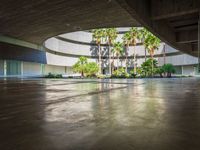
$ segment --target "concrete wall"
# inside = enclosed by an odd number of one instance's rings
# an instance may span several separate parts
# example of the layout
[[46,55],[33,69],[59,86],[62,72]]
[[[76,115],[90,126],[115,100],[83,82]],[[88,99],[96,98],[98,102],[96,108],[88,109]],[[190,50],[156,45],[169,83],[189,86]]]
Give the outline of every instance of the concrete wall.
[[182,73],[182,66],[175,66],[175,70],[176,70],[175,74],[181,75]]
[[83,42],[84,42],[90,43],[92,40],[92,33],[83,31],[78,31],[78,33],[77,31],[75,35],[74,32],[69,33],[60,35],[62,37],[76,41]]
[[[171,56],[167,56],[166,59],[166,63],[170,63],[176,66],[185,65],[189,65],[198,64],[198,59],[199,58],[195,57],[185,54],[180,54],[182,55]],[[164,64],[164,60],[161,56],[159,59],[158,57],[158,61],[160,65],[163,65]]]
[[182,69],[182,74],[185,75],[195,75],[195,70],[194,66],[183,66]]
[[[20,71],[20,75],[21,75],[25,77],[27,77],[34,76],[32,77],[47,75],[48,73],[59,74],[69,74],[67,75],[73,74],[73,72],[72,67],[59,66],[53,65],[43,64],[31,62],[25,62],[17,61],[21,64]],[[4,74],[4,61],[6,60],[0,60],[0,76],[3,76]],[[7,75],[10,76],[16,76],[15,74],[11,74],[13,75]],[[19,76],[18,74],[17,77],[18,76]]]
[[[79,59],[75,57],[63,56],[52,54],[47,52],[46,54],[47,64],[61,66],[71,66],[75,64],[78,60]],[[94,59],[88,59],[89,62],[95,62],[98,60]]]
[[[55,38],[51,38],[46,41],[45,42],[45,47],[51,50],[56,52],[60,52],[66,54],[76,55],[93,56],[98,56],[98,47],[96,46],[91,45],[91,41],[87,43],[89,45],[85,45],[80,43],[76,43],[65,41]],[[145,54],[145,49],[143,45],[139,45],[135,47],[131,46],[130,45],[128,52],[128,56],[133,56],[134,52],[134,48],[136,52],[136,55],[140,56],[144,56]],[[163,52],[164,45],[162,42],[158,50],[155,51],[155,55],[159,55],[164,53]],[[166,54],[178,52],[178,51],[172,48],[167,45],[166,48]],[[102,46],[102,56],[107,56],[108,58],[108,47],[106,46]],[[122,35],[120,34],[117,41],[123,42],[122,41]],[[148,53],[147,51],[147,55],[149,55]],[[74,33],[75,35],[77,34],[75,33]],[[66,35],[68,35],[67,33]],[[83,38],[82,40],[84,40]],[[79,39],[80,41],[80,38]]]
[[12,60],[25,61],[29,62],[44,63],[45,65],[46,61],[46,58],[45,51],[42,51],[30,48],[17,45],[10,44],[6,43],[0,42],[0,59],[5,60]]
[[23,76],[41,76],[42,74],[41,68],[41,64],[37,63],[27,62],[23,62]]
[[2,60],[0,60],[0,76],[4,75],[4,61]]
[[65,67],[61,66],[45,65],[45,70],[44,74],[47,75],[48,73],[59,74],[65,74],[66,72],[65,71]]

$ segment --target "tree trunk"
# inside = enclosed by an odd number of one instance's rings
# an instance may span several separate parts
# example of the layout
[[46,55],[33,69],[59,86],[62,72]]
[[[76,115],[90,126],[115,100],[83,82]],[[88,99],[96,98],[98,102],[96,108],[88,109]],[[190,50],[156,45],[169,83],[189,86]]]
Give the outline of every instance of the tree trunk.
[[166,63],[166,55],[165,51],[166,49],[166,45],[164,44],[163,54],[164,62],[164,66]]
[[145,63],[146,61],[146,47],[145,49]]
[[163,78],[163,74],[161,73],[160,72],[160,77]]
[[101,54],[101,48],[100,44],[98,44],[99,54],[99,74],[102,74],[102,67]]
[[119,55],[117,55],[117,71],[119,68]]
[[109,73],[111,76],[112,72],[112,67],[111,64],[112,66],[111,61],[111,56],[110,43],[108,45],[109,57]]
[[134,49],[134,74],[136,75],[137,68],[136,67],[136,57],[135,46],[133,47]]
[[151,54],[152,67],[151,76],[153,77],[154,64],[153,63],[153,55]]
[[168,79],[169,78],[171,78],[171,73],[169,71],[167,74]]
[[113,52],[112,60],[111,73],[115,70],[115,58],[114,60],[115,57]]
[[[164,43],[163,52],[163,60],[164,58],[163,62],[165,63],[163,63],[165,66],[166,62],[166,56],[165,49],[165,45]],[[166,73],[164,71],[164,77],[166,77]]]
[[126,50],[125,54],[126,52],[125,65],[125,70],[127,74],[128,61],[127,63],[128,52],[129,46],[129,45],[126,46]]

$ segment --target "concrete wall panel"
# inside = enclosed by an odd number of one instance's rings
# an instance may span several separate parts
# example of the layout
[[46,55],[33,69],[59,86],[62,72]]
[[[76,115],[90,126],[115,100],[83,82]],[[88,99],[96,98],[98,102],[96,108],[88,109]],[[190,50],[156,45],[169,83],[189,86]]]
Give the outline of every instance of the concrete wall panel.
[[41,76],[42,75],[41,68],[41,64],[37,63],[27,62],[23,62],[23,76]]
[[0,60],[0,76],[4,75],[4,61],[2,60]]
[[63,66],[57,66],[49,65],[45,65],[45,75],[49,74],[47,73],[60,74],[65,74],[65,67]]
[[183,73],[181,74],[186,75],[195,75],[195,70],[194,66],[183,66],[182,70],[183,68]]

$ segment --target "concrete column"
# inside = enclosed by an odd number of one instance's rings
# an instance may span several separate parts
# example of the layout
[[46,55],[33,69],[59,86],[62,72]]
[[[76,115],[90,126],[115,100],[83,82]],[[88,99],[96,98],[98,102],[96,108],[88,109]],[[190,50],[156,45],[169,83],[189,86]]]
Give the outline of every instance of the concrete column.
[[4,61],[4,77],[8,76],[7,75],[7,64],[5,59]]
[[183,69],[184,69],[182,65],[181,67],[181,73],[183,76]]
[[40,74],[43,75],[44,75],[45,69],[45,65],[44,64],[40,64]]
[[21,61],[21,76],[25,75],[24,74],[24,70],[22,69],[24,69],[23,65],[23,61]]
[[199,14],[198,27],[198,74],[200,71],[200,12]]

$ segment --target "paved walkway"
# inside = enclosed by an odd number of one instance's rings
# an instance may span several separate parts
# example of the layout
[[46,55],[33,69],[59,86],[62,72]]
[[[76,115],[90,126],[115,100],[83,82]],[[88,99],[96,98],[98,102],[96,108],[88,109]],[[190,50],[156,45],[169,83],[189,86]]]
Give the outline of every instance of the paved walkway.
[[200,150],[200,79],[192,78],[184,78],[182,79],[148,79],[144,80],[140,79],[136,80],[78,80],[59,79],[55,80],[45,79],[26,79],[22,80],[18,79],[0,80],[0,150]]

